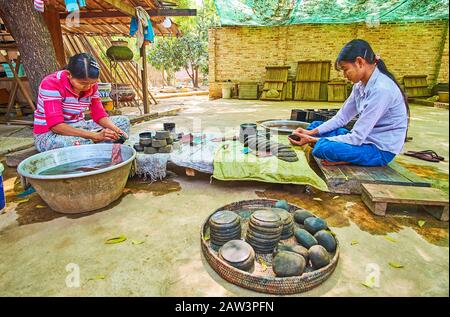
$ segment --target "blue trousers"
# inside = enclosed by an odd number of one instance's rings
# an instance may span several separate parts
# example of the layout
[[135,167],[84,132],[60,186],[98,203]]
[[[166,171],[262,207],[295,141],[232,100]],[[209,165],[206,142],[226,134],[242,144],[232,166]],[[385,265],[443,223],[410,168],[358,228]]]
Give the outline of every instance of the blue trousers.
[[[321,137],[315,145],[312,154],[316,157],[331,162],[346,162],[357,165],[366,166],[385,166],[394,159],[395,154],[387,151],[383,151],[379,149],[373,144],[351,145],[346,143],[333,141],[324,138],[327,137],[343,135],[351,132],[344,128],[338,128],[338,129],[319,135]],[[314,121],[308,126],[307,130],[311,130],[319,126],[325,122],[322,121]]]

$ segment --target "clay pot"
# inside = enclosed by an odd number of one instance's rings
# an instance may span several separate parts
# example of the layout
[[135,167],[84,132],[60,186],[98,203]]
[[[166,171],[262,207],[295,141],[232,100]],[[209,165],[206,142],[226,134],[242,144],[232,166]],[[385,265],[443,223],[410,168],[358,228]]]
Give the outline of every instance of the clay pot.
[[136,96],[136,95],[131,84],[113,84],[110,96],[114,101],[123,102],[130,102],[134,100]]

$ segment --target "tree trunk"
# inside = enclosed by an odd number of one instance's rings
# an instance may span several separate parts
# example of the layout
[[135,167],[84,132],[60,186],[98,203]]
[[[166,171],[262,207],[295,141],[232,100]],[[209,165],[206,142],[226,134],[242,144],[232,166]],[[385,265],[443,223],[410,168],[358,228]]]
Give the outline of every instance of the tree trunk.
[[189,72],[189,66],[185,66],[185,70],[189,77],[191,78],[193,86],[195,87],[195,75],[193,70],[191,66],[192,73]]
[[199,67],[197,66],[195,66],[194,73],[194,88],[199,88]]
[[57,59],[51,36],[45,23],[42,14],[38,12],[34,9],[34,0],[28,0],[13,1],[9,0],[0,0],[0,14],[7,27],[17,44],[26,73],[35,99],[36,99],[40,83],[44,77],[60,68]]

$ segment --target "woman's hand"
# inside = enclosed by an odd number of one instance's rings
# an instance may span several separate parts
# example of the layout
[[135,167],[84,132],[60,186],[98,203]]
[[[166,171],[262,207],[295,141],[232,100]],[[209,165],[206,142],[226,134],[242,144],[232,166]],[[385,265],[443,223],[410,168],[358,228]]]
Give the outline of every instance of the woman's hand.
[[317,128],[311,130],[307,130],[303,128],[298,128],[292,133],[299,136],[302,135],[306,135],[313,136],[318,134],[318,132]]
[[288,137],[288,138],[292,145],[302,146],[306,144],[309,144],[316,143],[318,140],[319,139],[306,134],[294,133],[296,135],[300,137],[300,141],[297,141],[292,139]]
[[118,133],[117,133],[110,129],[106,128],[98,132],[94,132],[92,138],[91,138],[94,142],[95,143],[107,141],[116,141],[119,137]]
[[124,139],[128,139],[129,138],[127,134],[119,128],[117,127],[115,127],[114,132],[116,132],[120,138],[121,134],[122,135],[126,138]]

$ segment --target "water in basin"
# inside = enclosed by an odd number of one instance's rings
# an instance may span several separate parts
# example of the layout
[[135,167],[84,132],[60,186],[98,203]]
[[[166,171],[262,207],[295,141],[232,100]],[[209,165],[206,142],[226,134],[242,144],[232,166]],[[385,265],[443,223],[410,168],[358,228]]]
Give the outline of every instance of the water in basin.
[[110,158],[96,158],[94,159],[86,159],[78,161],[63,164],[59,165],[46,169],[39,173],[39,175],[63,175],[74,174],[82,172],[88,172],[105,168],[115,165],[122,161],[117,162],[117,161],[113,164]]

